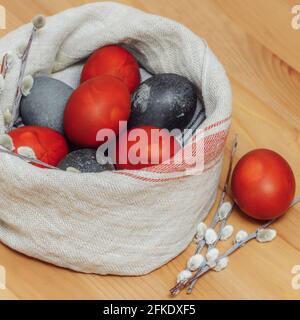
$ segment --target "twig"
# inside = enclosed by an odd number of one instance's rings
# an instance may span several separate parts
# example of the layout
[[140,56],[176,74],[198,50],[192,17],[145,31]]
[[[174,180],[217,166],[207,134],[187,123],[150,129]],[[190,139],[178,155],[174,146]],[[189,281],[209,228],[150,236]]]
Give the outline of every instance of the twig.
[[[211,227],[213,230],[220,221],[219,216],[219,211],[224,202],[228,189],[232,170],[233,162],[234,157],[237,149],[238,140],[238,136],[236,134],[231,148],[231,152],[229,166],[227,174],[222,192],[217,208],[215,212],[212,220],[209,226],[210,229]],[[199,254],[203,249],[204,248],[206,243],[205,239],[201,239],[197,245],[196,249],[195,254]],[[176,295],[180,290],[182,288],[182,284],[184,284],[184,282],[178,282],[170,291],[172,295]],[[201,269],[201,266],[199,271],[198,269],[198,273]]]
[[[261,226],[254,232],[248,235],[243,241],[239,242],[237,242],[231,247],[222,255],[216,260],[216,263],[222,259],[229,256],[250,241],[256,238],[257,234],[259,230],[264,229],[271,225],[271,224],[277,220],[278,219],[273,219]],[[176,295],[179,291],[179,290],[191,285],[196,281],[203,275],[215,267],[206,265],[207,266],[203,267],[199,273],[197,273],[191,278],[182,283],[181,284],[180,288],[177,288],[177,290],[171,290],[171,295]]]
[[235,135],[235,136],[232,147],[231,152],[229,166],[225,182],[223,190],[221,197],[221,204],[223,204],[225,197],[228,191],[229,183],[231,175],[233,164],[233,160],[237,149],[238,143],[238,135]]
[[12,120],[11,122],[6,129],[6,132],[10,132],[12,129],[16,120],[17,120],[19,111],[19,107],[22,96],[22,85],[24,78],[26,68],[29,54],[32,44],[35,35],[39,29],[43,28],[46,22],[45,17],[41,15],[38,15],[32,19],[33,27],[26,47],[21,57],[21,66],[19,74],[15,96],[12,108]]
[[26,161],[26,162],[30,162],[41,165],[50,169],[61,170],[60,168],[50,165],[44,162],[37,159],[32,158],[21,155],[13,152],[9,150],[5,149],[1,147],[0,148],[0,153],[3,153],[11,155]]
[[[214,243],[208,247],[208,251],[213,248],[215,248],[219,241],[220,241],[222,234],[222,232],[227,223],[228,219],[230,216],[235,206],[235,204],[233,204],[230,210],[226,216],[221,222],[221,224],[220,228],[218,232],[218,237],[215,243]],[[195,278],[195,279],[190,285],[187,291],[188,294],[192,293],[192,291],[197,282],[198,278]],[[200,275],[202,271],[206,266],[206,263],[204,266],[200,267],[200,269],[196,272],[195,276],[199,274]]]
[[1,65],[1,69],[0,73],[2,76],[4,80],[6,77],[7,72],[8,68],[8,64],[7,55],[6,53],[3,57]]
[[22,97],[22,90],[21,90],[23,79],[24,79],[25,71],[27,65],[27,61],[30,50],[32,44],[33,38],[37,30],[38,29],[34,26],[33,26],[29,40],[24,52],[21,58],[21,65],[17,86],[16,92],[12,108],[12,119],[11,123],[7,126],[6,132],[10,132],[12,129],[16,120],[17,120],[18,114],[19,105]]
[[228,220],[233,210],[236,205],[235,203],[234,203],[231,208],[227,215],[226,216],[221,222],[221,225],[218,233],[218,237],[217,241],[212,245],[208,247],[210,248],[215,247],[220,240],[221,240],[222,232],[227,223]]
[[[267,222],[256,230],[256,231],[250,234],[242,241],[238,243],[236,243],[217,259],[216,262],[230,255],[238,249],[242,247],[248,242],[251,240],[255,239],[259,230],[268,228],[271,224],[278,220],[278,217]],[[187,281],[186,286],[189,286],[187,293],[191,293],[192,289],[193,289],[194,285],[201,276],[213,268],[206,265],[193,277]],[[294,206],[299,203],[300,203],[300,195],[293,200],[293,201],[289,207],[290,208]]]
[[[233,161],[237,148],[238,140],[237,142],[238,137],[236,134],[232,145],[230,159],[229,166],[227,174],[222,192],[216,211],[210,224],[209,227],[210,228],[214,229],[218,223],[219,221],[219,215],[218,217],[219,210],[222,205],[223,204],[228,190],[229,182],[231,175],[233,163]],[[201,240],[200,240],[197,246],[196,253],[200,253],[201,252],[205,245],[205,240],[203,239]]]

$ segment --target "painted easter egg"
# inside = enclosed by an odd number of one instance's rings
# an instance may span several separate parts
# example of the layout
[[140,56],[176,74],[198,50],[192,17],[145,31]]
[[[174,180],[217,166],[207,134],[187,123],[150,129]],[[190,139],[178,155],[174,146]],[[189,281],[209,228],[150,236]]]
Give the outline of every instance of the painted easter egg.
[[70,153],[59,163],[58,167],[63,170],[67,170],[69,168],[74,168],[84,173],[93,172],[100,172],[110,170],[114,170],[114,166],[108,163],[104,164],[100,164],[97,160],[99,160],[99,152],[96,157],[96,149],[91,149],[85,148],[87,149],[82,149],[76,150]]
[[107,75],[94,78],[83,83],[75,90],[68,101],[64,115],[64,126],[65,132],[70,141],[76,145],[83,147],[90,148],[97,147],[105,141],[98,141],[97,135],[101,129],[107,129],[111,130],[118,135],[120,121],[127,121],[130,113],[130,94],[128,89],[120,79]]
[[276,218],[284,214],[290,206],[294,198],[296,185],[295,177],[291,168],[286,160],[280,155],[272,150],[264,149],[257,149],[249,152],[240,159],[234,169],[231,182],[233,198],[242,211],[252,217],[261,220],[268,220]]
[[128,88],[130,92],[134,91],[140,83],[140,75],[138,63],[134,56],[130,52],[124,48],[120,46],[116,45],[108,45],[97,50],[89,57],[82,71],[81,78],[81,83],[98,76],[106,75],[110,75],[116,77],[124,82],[124,83]]
[[30,93],[28,96],[23,96],[20,105],[20,114],[25,125],[32,125],[46,127],[50,128],[63,134],[63,124],[64,112],[67,102],[73,91],[73,89],[66,84],[60,81],[47,76],[39,76],[34,79],[34,83]]
[[[55,166],[66,156],[69,150],[68,145],[64,137],[58,132],[46,127],[30,126],[24,126],[11,131],[8,135],[11,137],[15,152],[24,155],[24,151],[27,153],[31,153],[31,156],[50,165]],[[39,167],[44,167],[38,164],[33,164]]]
[[129,125],[130,128],[137,126],[146,125],[154,126],[171,130],[176,128],[181,130],[185,128],[193,118],[197,104],[197,91],[193,83],[186,78],[182,76],[174,74],[159,74],[153,76],[142,83],[134,93],[131,109],[132,110]]

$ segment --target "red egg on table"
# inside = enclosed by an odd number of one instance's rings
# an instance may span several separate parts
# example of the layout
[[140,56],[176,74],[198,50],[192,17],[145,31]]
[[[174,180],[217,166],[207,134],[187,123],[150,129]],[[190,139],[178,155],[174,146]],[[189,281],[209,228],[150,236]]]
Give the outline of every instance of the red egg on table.
[[128,88],[131,93],[137,88],[141,81],[138,63],[133,55],[123,47],[116,45],[108,45],[97,50],[89,57],[82,71],[81,78],[81,83],[98,76],[106,75],[110,75],[118,78],[123,81]]
[[[30,148],[34,153],[35,158],[48,164],[53,166],[57,166],[60,161],[67,155],[69,150],[68,145],[64,137],[58,132],[46,127],[32,126],[24,126],[11,131],[9,135],[12,139],[14,147],[15,153],[21,153],[22,148]],[[34,163],[32,164],[39,167],[43,167],[43,166]]]
[[70,141],[79,146],[86,147],[97,147],[105,141],[97,141],[97,134],[100,129],[112,129],[117,136],[119,129],[119,122],[128,120],[130,113],[130,94],[128,89],[122,81],[112,76],[104,75],[106,76],[97,77],[89,80],[80,85],[73,93],[69,99],[64,112],[64,129],[66,134]]
[[261,220],[267,220],[279,217],[286,212],[294,199],[295,191],[295,178],[291,168],[285,159],[274,151],[263,149],[257,149],[248,153],[241,158],[235,167],[232,176],[231,186],[234,200],[243,212],[252,217]]

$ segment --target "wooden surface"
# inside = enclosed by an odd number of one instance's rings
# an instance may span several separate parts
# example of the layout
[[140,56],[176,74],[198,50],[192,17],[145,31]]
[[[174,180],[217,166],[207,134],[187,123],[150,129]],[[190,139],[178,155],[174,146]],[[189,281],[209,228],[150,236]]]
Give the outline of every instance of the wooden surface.
[[[131,5],[149,12],[165,16],[184,24],[206,40],[224,65],[231,80],[234,97],[233,123],[227,145],[225,167],[228,160],[228,149],[234,133],[239,133],[239,146],[237,158],[253,148],[264,147],[278,151],[287,159],[293,168],[298,183],[300,183],[300,55],[300,31],[293,30],[291,26],[291,7],[300,1],[282,0],[125,0],[120,2]],[[86,275],[55,267],[26,257],[0,244],[0,265],[5,266],[7,273],[7,290],[0,290],[0,299],[48,298],[83,299],[169,299],[168,290],[173,284],[177,273],[181,271],[194,249],[193,245],[181,255],[160,269],[144,277],[125,277]],[[287,213],[275,226],[279,235],[277,239],[271,243],[262,245],[255,241],[240,250],[231,257],[229,267],[221,273],[211,272],[200,280],[191,296],[181,293],[177,298],[186,299],[300,299],[300,290],[294,290],[291,285],[292,275],[291,270],[294,265],[300,265],[300,205]],[[7,10],[7,29],[0,32],[3,34],[29,21],[36,14],[41,13],[50,15],[68,8],[90,2],[82,0],[0,0]],[[235,211],[229,222],[237,229],[254,230],[258,224]],[[224,180],[225,170],[223,170],[221,185]],[[223,247],[231,245],[227,242]],[[296,193],[300,193],[299,186]]]

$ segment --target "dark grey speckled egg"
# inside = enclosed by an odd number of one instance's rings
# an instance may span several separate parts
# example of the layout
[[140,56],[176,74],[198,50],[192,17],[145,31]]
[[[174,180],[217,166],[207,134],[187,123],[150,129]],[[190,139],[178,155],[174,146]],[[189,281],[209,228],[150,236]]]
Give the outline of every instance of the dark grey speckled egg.
[[[65,170],[70,167],[74,168],[84,173],[95,172],[100,172],[110,170],[114,170],[114,166],[111,164],[107,163],[102,165],[97,162],[96,154],[96,150],[94,149],[80,149],[74,151],[70,153],[59,163],[58,167],[63,170]],[[97,156],[98,158],[99,161],[99,152]]]
[[20,112],[24,125],[33,125],[49,127],[63,134],[63,120],[65,107],[68,100],[73,91],[73,89],[66,84],[60,81],[47,76],[39,76],[34,79],[34,84],[29,95],[22,98],[20,106]]
[[167,73],[165,74],[158,74],[153,76],[142,83],[135,92],[133,96],[131,109],[132,111],[129,123],[130,128],[140,125],[150,125],[168,129],[169,130],[177,128],[182,130],[187,126],[193,117],[196,109],[197,101],[197,90],[193,83],[186,78],[176,74]]

